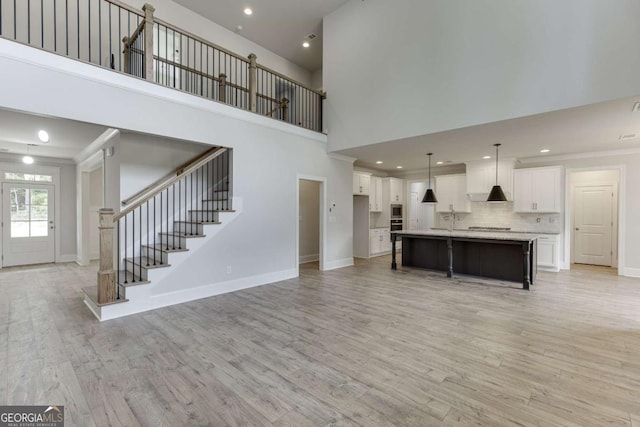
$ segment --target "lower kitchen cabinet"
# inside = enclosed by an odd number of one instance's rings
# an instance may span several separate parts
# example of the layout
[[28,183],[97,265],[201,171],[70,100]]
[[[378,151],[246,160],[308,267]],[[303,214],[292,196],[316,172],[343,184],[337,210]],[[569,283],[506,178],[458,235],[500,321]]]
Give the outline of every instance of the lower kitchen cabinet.
[[[381,229],[370,229],[370,256],[376,256],[386,254],[391,252],[392,248],[392,244],[390,238],[390,228],[385,228]],[[396,249],[401,248],[401,242],[399,239],[396,243]]]
[[543,235],[538,237],[537,252],[537,265],[539,269],[558,272],[560,268],[560,256],[560,235]]

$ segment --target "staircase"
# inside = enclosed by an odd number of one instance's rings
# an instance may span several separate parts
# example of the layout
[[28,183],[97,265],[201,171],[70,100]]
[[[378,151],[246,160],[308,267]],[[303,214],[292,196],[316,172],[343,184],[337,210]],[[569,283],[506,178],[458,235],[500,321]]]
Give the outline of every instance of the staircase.
[[104,309],[114,310],[113,305],[130,303],[133,296],[145,294],[138,289],[150,285],[154,276],[158,276],[160,270],[170,269],[173,259],[201,246],[200,242],[208,239],[207,233],[215,234],[223,224],[222,218],[226,215],[229,220],[233,218],[230,164],[231,150],[223,147],[214,147],[122,202],[125,207],[117,215],[110,209],[100,210],[100,268],[97,286],[83,288],[86,304],[99,319],[104,320]]

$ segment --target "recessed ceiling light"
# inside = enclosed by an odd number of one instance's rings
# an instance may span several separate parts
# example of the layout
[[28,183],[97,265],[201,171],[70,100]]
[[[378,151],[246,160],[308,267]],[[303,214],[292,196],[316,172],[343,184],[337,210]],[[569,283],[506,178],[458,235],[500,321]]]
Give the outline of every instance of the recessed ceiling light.
[[376,164],[383,164],[383,162],[381,161],[376,161]]
[[491,156],[484,156],[483,159],[491,159]]
[[44,130],[40,130],[38,133],[38,137],[43,143],[47,143],[49,140],[49,133]]
[[304,48],[308,48],[310,47],[310,43],[308,41],[304,41],[302,44],[302,45]]
[[34,161],[33,157],[29,156],[24,156],[22,159],[23,163],[28,164],[33,164],[34,162]]
[[539,151],[542,153],[547,153],[551,151],[548,149],[543,149]]
[[249,16],[253,14],[253,12],[251,8],[247,7],[244,10],[244,14]]
[[402,167],[404,166],[398,166],[395,168],[400,169],[404,168]]
[[443,161],[439,161],[435,163],[438,165],[441,165],[445,163]]

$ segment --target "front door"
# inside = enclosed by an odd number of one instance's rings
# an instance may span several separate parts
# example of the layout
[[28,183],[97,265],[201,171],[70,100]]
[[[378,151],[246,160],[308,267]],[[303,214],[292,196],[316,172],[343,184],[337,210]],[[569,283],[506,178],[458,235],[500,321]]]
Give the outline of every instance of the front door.
[[601,186],[579,186],[575,188],[574,217],[574,262],[585,264],[611,266],[612,260],[612,238],[613,224],[612,220],[613,206],[613,187],[609,185]]
[[45,184],[11,183],[4,183],[2,187],[3,223],[3,267],[54,262],[55,258],[54,223],[54,186]]

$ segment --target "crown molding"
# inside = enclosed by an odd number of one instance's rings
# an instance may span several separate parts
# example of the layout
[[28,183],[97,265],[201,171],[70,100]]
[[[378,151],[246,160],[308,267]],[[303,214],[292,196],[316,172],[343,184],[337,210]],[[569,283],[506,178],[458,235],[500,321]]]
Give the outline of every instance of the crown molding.
[[592,152],[578,153],[561,155],[551,156],[539,156],[519,159],[520,162],[524,164],[541,163],[545,163],[559,161],[605,157],[623,156],[633,154],[640,154],[640,147],[636,148],[615,150],[611,150]]

